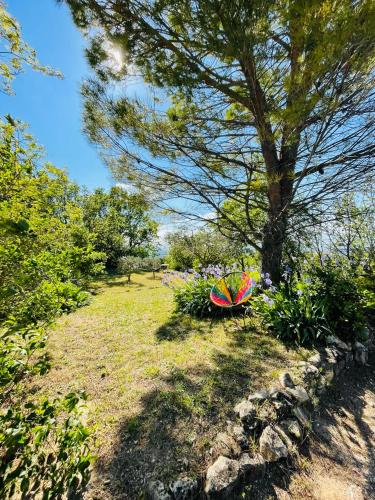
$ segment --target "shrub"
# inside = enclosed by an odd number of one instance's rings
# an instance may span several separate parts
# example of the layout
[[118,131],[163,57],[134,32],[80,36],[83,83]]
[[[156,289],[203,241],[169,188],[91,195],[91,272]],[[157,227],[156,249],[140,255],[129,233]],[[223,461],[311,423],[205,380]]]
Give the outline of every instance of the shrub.
[[317,295],[325,298],[325,310],[326,318],[331,328],[335,334],[345,341],[351,341],[355,340],[356,332],[361,330],[365,324],[365,302],[364,297],[353,274],[349,267],[345,266],[341,263],[337,264],[327,259],[324,266],[315,268],[312,274],[315,289]]
[[0,492],[1,498],[37,498],[50,499],[61,498],[64,492],[73,492],[78,495],[87,483],[89,476],[89,470],[92,459],[88,447],[88,430],[82,423],[80,419],[80,402],[85,396],[81,394],[69,393],[64,397],[50,401],[46,399],[39,403],[30,402],[13,405],[6,410],[0,417],[0,448],[7,451],[0,459]]
[[44,328],[39,326],[19,328],[15,319],[8,321],[1,331],[0,340],[0,403],[2,410],[0,417],[0,498],[32,498],[40,496],[47,499],[58,498],[65,492],[71,490],[78,493],[88,481],[90,472],[89,466],[92,460],[88,447],[89,439],[89,431],[83,424],[81,418],[82,403],[86,398],[83,393],[70,393],[63,397],[51,401],[45,398],[38,402],[32,401],[25,390],[25,378],[35,374],[43,375],[49,369],[49,361],[45,349],[47,338]]
[[174,297],[177,311],[199,317],[212,316],[217,316],[221,314],[223,310],[213,304],[210,300],[210,291],[216,280],[212,277],[207,278],[199,277],[186,282],[185,286],[176,289]]
[[190,234],[186,229],[178,232],[169,234],[167,238],[169,246],[169,251],[166,260],[170,268],[177,270],[184,271],[190,268],[195,267],[200,263],[205,267],[227,263],[240,256],[243,246],[239,243],[235,244],[216,231],[208,230],[200,230]]
[[93,251],[89,236],[83,228],[79,206],[73,204],[76,189],[63,172],[51,166],[38,168],[37,163],[37,148],[30,137],[24,135],[12,125],[7,126],[0,122],[0,255],[0,498],[59,498],[81,491],[88,479],[91,457],[88,451],[88,430],[80,419],[82,395],[70,393],[58,399],[49,400],[29,392],[31,377],[36,374],[42,375],[49,369],[49,360],[45,348],[47,339],[46,330],[60,313],[73,310],[87,302],[89,296],[82,288],[82,283],[94,272],[101,271],[103,255]]
[[[164,285],[168,286],[174,290],[174,297],[177,311],[200,317],[218,317],[233,313],[231,309],[224,309],[213,304],[210,299],[210,293],[211,289],[217,280],[229,272],[239,270],[237,263],[230,267],[226,267],[219,265],[203,267],[202,265],[198,265],[198,271],[189,270],[182,273],[175,271],[169,272],[164,274],[162,281]],[[252,268],[251,271],[256,276]]]
[[253,302],[253,308],[261,317],[265,325],[280,339],[285,342],[303,346],[309,346],[322,341],[326,335],[331,333],[325,314],[326,306],[324,298],[318,296],[310,287],[308,283],[304,282],[297,282],[293,284],[288,283],[282,284],[277,290],[273,287],[255,298]]

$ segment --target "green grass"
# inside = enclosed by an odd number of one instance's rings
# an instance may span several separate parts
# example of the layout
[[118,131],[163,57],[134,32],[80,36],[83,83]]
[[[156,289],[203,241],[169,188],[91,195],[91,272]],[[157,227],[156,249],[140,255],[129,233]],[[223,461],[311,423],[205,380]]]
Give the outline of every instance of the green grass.
[[[97,476],[92,485],[93,496],[101,499],[120,497],[124,494],[136,499],[141,490],[144,478],[157,477],[170,479],[186,468],[193,475],[199,475],[206,465],[205,454],[217,432],[224,429],[234,404],[250,391],[269,384],[299,354],[295,351],[287,351],[280,342],[262,332],[254,319],[245,332],[233,321],[212,322],[174,314],[172,291],[164,287],[151,274],[133,275],[131,285],[126,284],[126,278],[108,278],[99,282],[91,304],[59,320],[50,335],[49,349],[53,357],[53,369],[41,382],[49,394],[76,388],[85,389],[89,398],[89,423],[94,424],[97,461]],[[110,486],[104,486],[104,477],[110,478]]]

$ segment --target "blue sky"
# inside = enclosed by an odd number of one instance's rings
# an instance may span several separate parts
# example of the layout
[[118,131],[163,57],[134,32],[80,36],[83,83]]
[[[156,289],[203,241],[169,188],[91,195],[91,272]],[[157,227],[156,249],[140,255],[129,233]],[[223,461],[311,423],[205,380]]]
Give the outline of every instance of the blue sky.
[[[68,8],[64,5],[59,4],[54,0],[6,0],[7,9],[18,21],[21,27],[23,39],[37,51],[39,62],[61,71],[64,76],[62,80],[44,75],[28,68],[13,81],[13,88],[16,94],[11,96],[0,94],[0,117],[8,113],[13,117],[27,123],[30,131],[38,142],[45,148],[45,160],[67,170],[71,179],[90,190],[99,187],[107,188],[115,183],[108,169],[101,160],[98,152],[94,145],[90,144],[82,130],[82,102],[80,94],[81,83],[89,76],[90,70],[84,55],[85,40],[72,21]],[[160,218],[159,235],[163,247],[166,235],[177,228],[179,224],[165,216],[155,213],[156,218]],[[134,81],[128,85],[126,90],[128,94],[147,98],[147,87],[140,81]],[[183,202],[176,200],[171,203],[179,206]]]
[[13,85],[16,94],[12,96],[0,94],[0,112],[3,117],[6,113],[30,125],[30,131],[46,151],[46,159],[59,167],[67,169],[72,179],[90,189],[100,186],[107,187],[114,183],[108,170],[101,160],[95,147],[89,143],[82,131],[80,87],[81,83],[90,72],[84,56],[84,39],[74,25],[66,6],[57,4],[54,0],[7,0],[8,11],[16,17],[21,26],[24,40],[36,50],[41,63],[61,70],[64,76],[63,80],[43,75],[27,68],[25,72],[16,78]]

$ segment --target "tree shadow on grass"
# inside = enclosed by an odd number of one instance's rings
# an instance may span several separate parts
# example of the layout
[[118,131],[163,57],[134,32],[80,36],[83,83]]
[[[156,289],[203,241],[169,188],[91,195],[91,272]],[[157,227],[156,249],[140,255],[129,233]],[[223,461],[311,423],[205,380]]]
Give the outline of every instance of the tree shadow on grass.
[[197,332],[202,335],[211,333],[217,322],[213,320],[202,320],[196,319],[188,315],[177,313],[173,313],[168,321],[158,328],[156,335],[157,340],[162,341],[167,341],[184,340],[193,332]]
[[[271,338],[261,336],[255,332],[243,339],[234,329],[232,339],[225,348],[216,349],[207,365],[199,362],[187,369],[174,368],[168,374],[154,378],[154,388],[141,397],[141,409],[135,416],[123,418],[118,427],[116,442],[112,449],[112,455],[98,460],[96,464],[98,476],[110,478],[110,494],[115,498],[139,498],[146,482],[152,478],[168,482],[183,472],[200,479],[208,463],[207,453],[217,432],[225,430],[227,419],[233,417],[233,405],[248,394],[250,390],[255,390],[265,383],[266,374],[273,370],[279,369],[287,363],[285,356],[278,348]],[[163,329],[159,335],[159,339],[165,340]]]
[[123,279],[118,278],[120,279],[118,281],[110,280],[112,279],[100,280],[106,285],[104,286],[110,288],[113,287],[122,287],[125,289],[128,287],[144,287],[145,285],[141,283],[132,281],[132,279],[129,283],[127,277],[123,277]]

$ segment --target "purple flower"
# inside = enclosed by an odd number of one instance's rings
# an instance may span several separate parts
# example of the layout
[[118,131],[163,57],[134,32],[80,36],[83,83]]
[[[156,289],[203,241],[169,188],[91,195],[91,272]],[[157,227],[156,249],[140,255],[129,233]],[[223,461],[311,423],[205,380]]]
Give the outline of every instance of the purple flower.
[[298,289],[297,291],[297,295],[300,296],[303,294],[302,290]]
[[264,281],[267,286],[273,285],[272,284],[272,280],[270,278],[266,278]]
[[262,297],[264,302],[265,302],[271,306],[274,304],[274,300],[267,296],[268,295],[263,295]]

